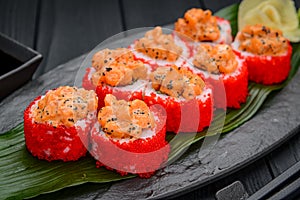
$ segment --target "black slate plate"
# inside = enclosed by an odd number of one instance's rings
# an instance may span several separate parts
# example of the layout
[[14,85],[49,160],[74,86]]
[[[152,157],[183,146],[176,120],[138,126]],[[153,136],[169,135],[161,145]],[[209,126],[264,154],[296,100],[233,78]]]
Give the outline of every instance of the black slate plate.
[[[58,199],[72,199],[75,197],[78,199],[131,199],[160,198],[174,196],[180,193],[187,192],[223,177],[256,160],[281,144],[296,133],[299,129],[300,121],[300,101],[297,100],[300,98],[299,86],[300,88],[300,72],[298,72],[291,82],[282,90],[268,100],[255,116],[243,125],[231,132],[221,137],[212,150],[208,152],[199,152],[201,142],[192,146],[180,159],[156,173],[156,175],[149,179],[141,179],[137,178],[112,184],[111,187],[99,184],[85,184],[76,188],[82,188],[81,192],[73,194],[73,188],[67,189],[51,194],[39,196],[37,199],[55,198]],[[37,79],[29,83],[17,91],[0,103],[0,133],[7,131],[22,122],[23,111],[29,103],[35,97],[42,94],[47,90],[63,85],[73,85],[79,68],[86,56],[81,56],[45,74]]]

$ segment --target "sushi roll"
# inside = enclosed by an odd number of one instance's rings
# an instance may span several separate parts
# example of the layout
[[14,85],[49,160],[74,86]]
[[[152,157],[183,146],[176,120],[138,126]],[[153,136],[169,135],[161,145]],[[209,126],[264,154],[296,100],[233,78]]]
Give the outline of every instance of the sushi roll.
[[240,108],[240,104],[246,102],[248,93],[248,72],[247,65],[245,60],[236,55],[230,46],[226,44],[219,44],[215,45],[207,44],[200,44],[192,60],[193,66],[191,69],[197,74],[201,75],[208,82],[213,86],[215,105],[218,108],[224,108],[228,107],[233,108]]
[[230,44],[232,41],[231,31],[231,27],[229,21],[219,17],[213,16],[211,10],[205,10],[194,8],[192,8],[185,13],[183,18],[178,19],[174,26],[174,30],[189,38],[194,42],[210,42],[224,44]]
[[159,66],[165,66],[175,64],[181,66],[185,62],[185,58],[190,56],[190,50],[184,41],[180,39],[176,33],[168,34],[164,34],[161,27],[158,26],[153,29],[145,33],[144,37],[137,40],[129,47],[134,53],[135,57],[140,60],[150,65],[154,69]]
[[167,131],[176,133],[183,132],[199,132],[210,125],[213,113],[213,102],[212,89],[198,75],[194,74],[186,68],[179,68],[175,65],[168,67],[160,67],[150,74],[150,82],[147,86],[145,93],[144,100],[149,106],[154,105],[161,105],[166,110],[167,116]]
[[96,123],[92,130],[91,137],[91,154],[97,161],[97,167],[105,166],[108,169],[115,170],[122,175],[125,175],[129,173],[137,174],[141,177],[148,178],[167,161],[170,149],[168,144],[165,139],[166,133],[166,117],[157,106],[149,107],[141,100],[126,101],[124,100],[117,100],[115,96],[108,94],[105,98],[105,106],[101,108],[98,114],[98,123]]
[[94,91],[88,91],[84,89],[78,89],[75,87],[62,86],[54,90],[50,90],[43,96],[37,97],[26,109],[24,113],[24,131],[26,146],[29,151],[32,155],[45,160],[51,161],[55,160],[72,161],[77,160],[86,154],[87,150],[89,132],[96,118],[97,110],[97,97]]
[[93,57],[92,62],[92,67],[94,68],[88,70],[85,76],[83,81],[83,85],[90,89],[92,84],[98,96],[98,103],[99,109],[104,106],[104,99],[107,94],[114,94],[118,98],[128,100],[138,99],[142,99],[142,93],[147,82],[146,80],[147,76],[148,70],[147,66],[142,62],[134,59],[133,53],[130,50],[123,48],[113,50],[105,49],[96,53]]
[[237,35],[232,45],[233,48],[236,52],[238,54],[245,58],[248,66],[249,76],[249,80],[254,82],[263,84],[267,85],[276,84],[281,82],[285,80],[288,76],[291,66],[291,61],[292,47],[287,39],[283,37],[281,30],[274,30],[263,25],[256,24],[258,25],[249,25],[244,27]]

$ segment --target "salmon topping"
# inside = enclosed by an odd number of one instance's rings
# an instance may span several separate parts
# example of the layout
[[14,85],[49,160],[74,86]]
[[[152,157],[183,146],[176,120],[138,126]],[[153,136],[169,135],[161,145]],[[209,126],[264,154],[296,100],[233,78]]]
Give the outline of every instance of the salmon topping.
[[75,87],[63,86],[53,90],[47,92],[45,96],[37,102],[37,107],[33,107],[32,114],[35,122],[40,123],[48,123],[54,126],[63,125],[70,127],[72,126],[79,120],[86,118],[90,112],[93,112],[97,110],[97,97],[94,91],[90,91],[83,89],[78,89]]
[[98,120],[101,125],[103,131],[109,136],[115,138],[139,138],[142,133],[143,129],[151,129],[155,127],[155,123],[154,118],[149,108],[146,103],[140,100],[136,100],[129,102],[122,100],[117,100],[115,96],[108,94],[105,98],[105,107],[101,108],[98,114]]
[[245,51],[258,55],[272,55],[270,56],[280,55],[286,52],[288,47],[288,43],[287,41],[283,36],[282,32],[279,30],[274,30],[268,27],[262,25],[256,24],[258,25],[251,25],[245,26],[241,32],[237,35],[237,39],[238,39],[240,43],[239,46],[239,50],[244,51]]
[[135,45],[135,49],[139,52],[143,53],[154,59],[166,60],[172,62],[177,60],[181,54],[182,53],[182,49],[181,47],[176,45],[172,35],[168,34],[163,34],[162,29],[161,27],[157,27],[152,30],[146,32],[145,37],[142,38],[137,41]]
[[96,69],[96,72],[92,76],[92,83],[96,86],[101,83],[105,83],[111,86],[120,86],[129,85],[138,79],[145,79],[147,76],[147,70],[144,64],[140,61],[134,59],[134,55],[130,50],[123,48],[119,48],[115,50],[104,49],[98,52],[93,56],[92,63],[92,67]]
[[150,79],[152,82],[152,87],[157,91],[159,91],[172,97],[178,97],[176,98],[182,97],[186,99],[192,99],[196,96],[200,95],[205,85],[204,81],[197,75],[196,75],[184,68],[179,68],[174,65],[171,67],[160,67],[150,74]]
[[235,55],[230,45],[224,44],[219,44],[214,46],[207,44],[200,44],[198,48],[198,50],[194,57],[193,63],[196,67],[207,71],[210,73],[218,74],[223,73],[227,74],[232,72],[235,71],[238,65]]
[[212,16],[212,12],[209,10],[205,10],[193,8],[189,10],[184,14],[184,18],[179,18],[175,24],[175,31],[176,31],[190,38],[195,41],[215,41],[219,39],[220,35],[220,31],[217,22],[217,18],[214,16]]

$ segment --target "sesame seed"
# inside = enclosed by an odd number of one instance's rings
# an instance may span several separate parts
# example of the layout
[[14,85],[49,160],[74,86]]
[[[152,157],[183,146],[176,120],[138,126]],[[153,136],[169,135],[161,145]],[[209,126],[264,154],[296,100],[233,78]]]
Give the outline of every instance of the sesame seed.
[[108,72],[112,70],[112,68],[111,67],[107,67],[106,70]]

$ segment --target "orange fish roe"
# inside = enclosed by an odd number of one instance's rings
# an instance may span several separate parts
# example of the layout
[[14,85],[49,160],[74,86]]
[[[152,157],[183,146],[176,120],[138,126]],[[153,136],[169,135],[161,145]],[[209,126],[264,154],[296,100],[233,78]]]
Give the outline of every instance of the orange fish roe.
[[127,49],[123,48],[119,48],[115,50],[104,49],[98,52],[93,56],[92,63],[92,67],[96,69],[92,76],[92,82],[96,87],[100,83],[105,83],[111,86],[119,86],[128,85],[132,83],[138,79],[145,79],[147,76],[147,69],[141,61],[135,60],[132,52]]
[[152,58],[157,59],[170,61],[172,62],[177,60],[183,51],[181,47],[176,45],[172,35],[168,34],[163,34],[162,29],[162,28],[158,26],[152,30],[146,32],[145,36],[137,41],[135,45],[136,50],[145,54]]
[[235,54],[231,47],[232,46],[230,46],[226,44],[219,44],[214,46],[207,44],[200,44],[197,52],[194,57],[193,63],[196,67],[207,71],[215,74],[224,73],[226,74],[231,73],[235,71],[238,65]]
[[175,65],[171,66],[173,67],[160,67],[155,70],[150,76],[150,80],[152,81],[152,87],[156,90],[168,95],[172,97],[182,97],[186,99],[191,99],[195,97],[196,96],[200,95],[205,85],[204,81],[197,75],[196,75],[184,68],[179,68]]
[[242,51],[246,51],[252,53],[256,55],[279,55],[284,54],[287,50],[288,46],[288,42],[287,41],[283,36],[282,32],[279,30],[274,30],[270,28],[263,25],[258,24],[256,25],[249,25],[244,27],[242,31],[241,30],[237,36],[237,38],[240,44],[238,48]]
[[154,119],[151,113],[149,108],[146,103],[140,100],[135,100],[128,102],[124,100],[117,100],[115,96],[109,94],[104,98],[105,106],[100,109],[98,116],[98,120],[101,126],[103,131],[109,136],[115,138],[138,138],[142,133],[143,129],[150,129],[155,127]]
[[205,10],[193,8],[189,10],[184,14],[184,18],[179,18],[175,24],[175,31],[177,31],[182,34],[187,36],[193,40],[196,41],[215,41],[219,39],[220,35],[220,31],[217,22],[217,18],[214,16],[212,16],[212,12],[209,10]]
[[128,49],[124,48],[118,48],[114,50],[108,49],[104,49],[94,54],[92,60],[92,67],[96,69],[98,71],[109,63],[116,61],[132,59],[134,57],[131,57],[132,55]]
[[94,91],[90,91],[80,88],[65,86],[62,86],[54,90],[49,91],[42,99],[38,101],[37,106],[33,108],[32,113],[34,121],[38,123],[47,123],[53,126],[64,125],[70,127],[74,125],[78,120],[86,118],[89,112],[94,112],[97,108],[97,104],[98,102],[97,97]]

